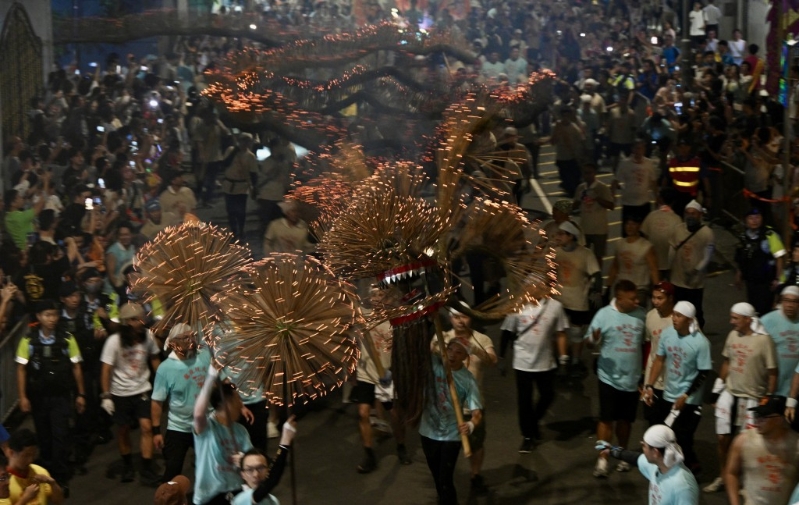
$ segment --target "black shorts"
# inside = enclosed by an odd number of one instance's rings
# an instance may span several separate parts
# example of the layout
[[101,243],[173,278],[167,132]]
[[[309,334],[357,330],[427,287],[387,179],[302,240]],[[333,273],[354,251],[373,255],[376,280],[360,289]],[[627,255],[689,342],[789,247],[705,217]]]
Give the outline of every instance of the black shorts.
[[592,319],[590,311],[580,311],[564,308],[564,310],[568,318],[569,322],[571,326],[580,326],[589,325]]
[[151,406],[149,392],[137,395],[124,397],[116,396],[112,396],[114,407],[114,413],[112,417],[115,424],[119,426],[132,426],[136,424],[139,419],[150,419],[151,415]]
[[[373,384],[361,381],[357,381],[356,385],[352,389],[350,393],[349,399],[351,403],[374,405],[376,398],[375,390],[376,386]],[[381,402],[386,410],[390,410],[393,406],[393,402]]]
[[637,414],[637,410],[640,397],[638,391],[627,392],[619,390],[599,380],[599,403],[600,407],[599,420],[603,422],[623,421],[634,422]]

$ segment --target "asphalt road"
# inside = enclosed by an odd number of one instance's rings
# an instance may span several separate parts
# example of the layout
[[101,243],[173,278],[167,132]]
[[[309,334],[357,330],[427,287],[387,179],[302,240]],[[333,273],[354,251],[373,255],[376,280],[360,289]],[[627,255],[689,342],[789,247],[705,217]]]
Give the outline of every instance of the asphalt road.
[[[595,459],[595,416],[598,412],[596,377],[592,375],[582,381],[563,380],[558,383],[556,400],[543,422],[543,441],[532,454],[520,455],[517,451],[521,438],[516,419],[515,386],[512,376],[502,377],[497,370],[488,370],[485,379],[488,436],[483,474],[490,490],[487,496],[469,496],[469,463],[461,456],[455,476],[461,503],[492,504],[647,504],[647,482],[636,470],[622,474],[612,473],[608,479],[598,480],[591,475]],[[354,505],[433,504],[436,500],[435,490],[416,433],[409,433],[407,442],[413,465],[399,466],[391,437],[376,444],[379,466],[373,474],[359,475],[355,469],[362,455],[356,421],[356,407],[342,403],[340,393],[336,392],[316,403],[300,422],[294,455],[295,459],[297,504],[347,504]],[[88,465],[89,475],[74,477],[69,502],[87,505],[114,503],[118,505],[139,505],[152,502],[153,490],[137,483],[123,484],[106,477],[108,469],[116,466],[119,460],[114,443],[97,447]],[[732,304],[744,299],[743,294],[731,287],[732,273],[723,272],[709,279],[705,297],[707,335],[713,344],[713,356],[717,367],[723,342],[729,330],[728,311]],[[547,212],[559,193],[553,153],[544,151],[537,188],[525,197],[522,207]],[[699,428],[696,448],[705,471],[700,477],[700,486],[717,476],[717,461],[712,412],[708,407]],[[283,504],[292,504],[290,471],[286,471],[276,494]],[[225,224],[223,204],[217,203],[212,210],[201,211],[202,217]],[[611,213],[611,240],[607,252],[612,255],[614,239],[619,236],[620,210]],[[734,241],[728,233],[714,227],[723,254],[729,254]],[[724,492],[711,495],[703,494],[699,503],[711,505],[727,503]],[[641,439],[646,423],[639,421],[634,425],[631,446]],[[487,328],[487,332],[498,345],[499,330],[497,325]],[[599,174],[600,180],[610,183],[610,174]],[[255,217],[251,216],[248,228],[255,230]],[[186,474],[191,477],[191,468],[187,465]]]

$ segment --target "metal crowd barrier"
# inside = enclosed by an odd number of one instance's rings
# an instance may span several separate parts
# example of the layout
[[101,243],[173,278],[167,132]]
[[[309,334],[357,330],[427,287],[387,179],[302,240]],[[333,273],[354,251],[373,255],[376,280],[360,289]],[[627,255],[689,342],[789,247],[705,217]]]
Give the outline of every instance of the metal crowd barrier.
[[26,316],[14,326],[12,330],[7,333],[0,343],[0,417],[0,422],[5,423],[17,407],[19,400],[16,379],[16,367],[15,358],[18,345],[21,339],[26,333],[28,326],[28,316]]

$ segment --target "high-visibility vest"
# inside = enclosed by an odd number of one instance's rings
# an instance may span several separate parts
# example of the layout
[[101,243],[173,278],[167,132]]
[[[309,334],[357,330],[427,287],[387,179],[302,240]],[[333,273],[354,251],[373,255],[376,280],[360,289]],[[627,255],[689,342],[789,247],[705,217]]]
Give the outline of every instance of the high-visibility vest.
[[669,164],[669,174],[672,180],[674,188],[679,191],[685,193],[689,193],[693,196],[696,196],[698,189],[700,178],[700,163],[698,158],[694,158],[684,161],[673,158]]

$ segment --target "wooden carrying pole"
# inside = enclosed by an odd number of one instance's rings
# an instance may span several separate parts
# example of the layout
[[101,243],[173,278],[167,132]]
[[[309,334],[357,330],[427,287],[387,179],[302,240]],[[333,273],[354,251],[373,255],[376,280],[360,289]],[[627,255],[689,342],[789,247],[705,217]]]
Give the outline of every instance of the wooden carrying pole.
[[[296,444],[293,440],[288,456],[290,467],[290,479],[291,487],[292,505],[297,505],[298,502],[297,497],[296,470]],[[285,418],[284,422],[287,422],[291,415],[289,404],[289,397],[288,382],[289,378],[284,364],[283,373],[283,401]]]
[[[446,352],[446,347],[443,335],[443,327],[440,314],[436,312],[434,319],[436,334],[448,385],[452,404],[454,409],[459,429],[464,422],[463,413],[460,402],[458,398],[454,381],[447,357]],[[469,440],[467,435],[461,433],[461,439],[465,458],[471,457],[471,450]]]

